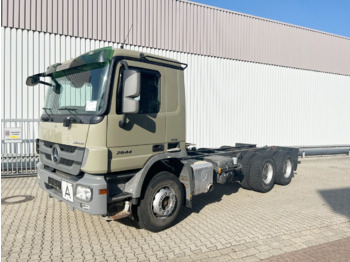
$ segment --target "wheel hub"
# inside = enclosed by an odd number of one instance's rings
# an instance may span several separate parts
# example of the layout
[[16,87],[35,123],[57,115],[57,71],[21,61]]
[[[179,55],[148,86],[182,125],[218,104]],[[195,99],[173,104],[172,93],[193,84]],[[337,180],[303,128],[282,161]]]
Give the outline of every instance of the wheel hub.
[[273,167],[271,163],[266,163],[264,166],[262,174],[263,181],[265,184],[269,184],[271,181],[273,177]]
[[152,208],[154,214],[158,217],[167,217],[171,215],[175,209],[176,203],[176,196],[174,192],[169,188],[165,187],[158,190],[153,199]]
[[292,164],[290,159],[288,159],[284,162],[283,169],[283,175],[285,178],[289,178],[292,172]]

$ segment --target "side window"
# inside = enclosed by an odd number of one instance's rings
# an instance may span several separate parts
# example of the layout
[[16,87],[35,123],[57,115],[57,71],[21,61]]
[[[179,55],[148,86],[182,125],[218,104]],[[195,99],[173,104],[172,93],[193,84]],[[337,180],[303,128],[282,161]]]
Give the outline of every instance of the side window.
[[[128,67],[131,69],[135,69],[141,73],[141,83],[140,96],[134,99],[139,101],[139,110],[138,114],[148,114],[157,113],[160,111],[161,99],[160,80],[161,74],[157,71],[132,67]],[[119,76],[118,100],[117,103],[117,113],[120,114],[121,112],[121,105],[120,100],[121,94],[121,90],[120,86],[122,82],[123,74],[123,69]]]
[[140,97],[138,98],[140,102],[139,107],[139,114],[159,113],[160,109],[160,76],[159,72],[150,70],[140,70],[141,74],[141,84]]

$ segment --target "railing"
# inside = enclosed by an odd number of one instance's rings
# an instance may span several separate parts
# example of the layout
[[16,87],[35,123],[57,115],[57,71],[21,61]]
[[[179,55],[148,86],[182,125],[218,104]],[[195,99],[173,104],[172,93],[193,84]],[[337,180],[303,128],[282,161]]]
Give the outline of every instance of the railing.
[[[39,120],[35,119],[3,119],[1,122],[2,135],[1,144],[1,177],[31,176],[35,176],[37,171],[36,165],[39,159],[39,158],[35,151],[35,138],[38,137]],[[6,141],[4,131],[4,130],[8,128],[20,128],[21,132],[21,142],[10,142]]]
[[[2,130],[1,151],[1,177],[35,176],[36,176],[37,169],[36,165],[39,161],[39,157],[36,153],[35,140],[38,136],[39,120],[35,119],[5,119],[1,121]],[[343,154],[350,155],[350,145],[329,145],[325,146],[298,146],[299,150],[299,156],[303,157],[311,155],[320,155]],[[11,142],[9,143],[5,141],[4,128],[21,128],[21,142]]]

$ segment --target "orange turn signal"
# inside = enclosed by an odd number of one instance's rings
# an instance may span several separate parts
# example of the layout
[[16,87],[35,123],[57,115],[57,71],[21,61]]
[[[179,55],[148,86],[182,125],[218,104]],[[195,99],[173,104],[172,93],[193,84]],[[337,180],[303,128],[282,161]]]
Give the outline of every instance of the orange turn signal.
[[108,193],[108,189],[106,188],[104,189],[100,189],[99,191],[99,195],[104,195]]

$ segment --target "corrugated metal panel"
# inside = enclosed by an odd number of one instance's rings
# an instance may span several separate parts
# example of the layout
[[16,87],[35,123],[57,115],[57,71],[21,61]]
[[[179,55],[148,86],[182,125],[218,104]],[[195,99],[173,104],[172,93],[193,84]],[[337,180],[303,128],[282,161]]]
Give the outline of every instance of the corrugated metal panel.
[[[128,48],[174,58],[189,64],[185,72],[187,116],[187,141],[195,143],[199,146],[219,146],[239,142],[256,143],[260,145],[303,145],[350,144],[350,76],[337,75],[233,60],[127,45]],[[36,158],[34,151],[34,140],[38,135],[38,122],[44,102],[45,90],[43,86],[29,87],[25,86],[26,77],[45,70],[48,65],[69,59],[91,50],[106,46],[118,46],[111,42],[91,40],[73,37],[6,28],[1,28],[2,50],[1,91],[2,95],[1,108],[2,130],[6,127],[22,127],[24,143],[5,144],[3,131],[1,144],[2,162],[9,173],[28,172],[34,165]]]
[[[74,1],[62,0],[22,1],[2,0],[2,26],[7,27],[54,33],[70,36],[122,43],[126,39],[127,44],[212,56],[229,58],[304,69],[350,75],[350,39],[345,37],[337,36],[264,19],[207,6],[187,1],[171,0],[145,0],[141,1],[133,0],[78,0]],[[127,38],[130,28],[132,29]]]

